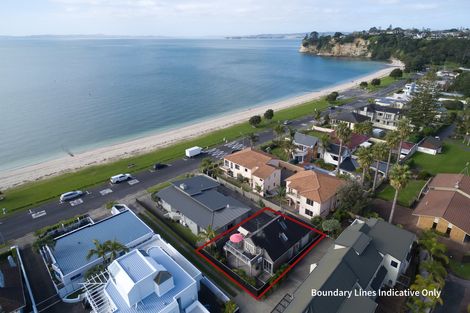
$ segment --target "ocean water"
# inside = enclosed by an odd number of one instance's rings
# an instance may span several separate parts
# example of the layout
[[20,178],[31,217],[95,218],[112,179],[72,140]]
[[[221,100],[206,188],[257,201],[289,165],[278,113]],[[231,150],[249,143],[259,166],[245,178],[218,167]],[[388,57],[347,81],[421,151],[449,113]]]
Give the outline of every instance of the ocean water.
[[316,90],[352,79],[386,67],[383,63],[368,61],[327,58],[298,53],[299,40],[232,40],[216,39],[212,40],[160,39],[47,39],[17,38],[13,39],[0,39],[0,171],[31,164],[66,155],[66,151],[76,153],[166,130],[196,121]]

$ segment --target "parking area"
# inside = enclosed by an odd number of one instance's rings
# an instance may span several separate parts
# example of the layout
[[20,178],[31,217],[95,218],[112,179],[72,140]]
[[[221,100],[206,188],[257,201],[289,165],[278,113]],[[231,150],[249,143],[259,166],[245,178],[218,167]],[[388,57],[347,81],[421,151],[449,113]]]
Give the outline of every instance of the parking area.
[[266,299],[258,301],[253,298],[248,294],[244,292],[239,293],[234,300],[239,306],[242,313],[249,312],[271,312],[273,309],[287,294],[292,295],[310,273],[311,266],[316,263],[324,256],[331,245],[335,242],[329,238],[325,238],[317,245],[298,263],[287,274],[285,280],[280,283]]

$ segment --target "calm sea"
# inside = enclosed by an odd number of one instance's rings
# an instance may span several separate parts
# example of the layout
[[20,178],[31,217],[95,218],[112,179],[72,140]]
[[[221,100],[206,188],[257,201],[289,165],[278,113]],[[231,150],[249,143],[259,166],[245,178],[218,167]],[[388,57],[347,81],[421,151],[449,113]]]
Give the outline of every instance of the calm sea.
[[385,67],[383,63],[318,57],[298,53],[299,40],[221,40],[81,39],[0,39],[0,170],[22,166],[65,155],[65,150],[75,153],[146,135],[222,114],[313,91],[358,77]]

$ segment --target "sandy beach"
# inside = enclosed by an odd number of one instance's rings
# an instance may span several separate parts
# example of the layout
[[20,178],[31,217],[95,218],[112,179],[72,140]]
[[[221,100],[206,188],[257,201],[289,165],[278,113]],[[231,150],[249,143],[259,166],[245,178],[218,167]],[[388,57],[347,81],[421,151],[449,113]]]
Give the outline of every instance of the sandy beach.
[[324,96],[333,91],[340,92],[355,87],[362,81],[368,81],[374,78],[386,76],[395,68],[404,66],[400,61],[395,60],[386,68],[378,71],[345,83],[273,103],[248,109],[234,113],[229,113],[223,116],[212,119],[210,122],[205,121],[197,123],[177,129],[154,134],[149,136],[77,154],[72,157],[68,156],[16,169],[0,172],[0,189],[7,189],[24,183],[58,175],[67,172],[71,172],[90,165],[96,165],[112,161],[124,157],[128,157],[148,152],[171,144],[180,141],[189,139],[248,120],[252,116],[258,114],[262,115],[267,109],[272,109],[275,111],[304,103]]

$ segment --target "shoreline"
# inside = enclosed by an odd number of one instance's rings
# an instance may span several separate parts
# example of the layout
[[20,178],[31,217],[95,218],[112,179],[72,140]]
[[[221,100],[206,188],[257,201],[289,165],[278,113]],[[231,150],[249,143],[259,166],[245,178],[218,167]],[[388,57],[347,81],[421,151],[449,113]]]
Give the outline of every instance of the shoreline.
[[1,177],[0,188],[2,190],[18,186],[24,183],[35,181],[75,171],[88,166],[97,165],[112,162],[125,157],[130,157],[150,152],[170,145],[176,142],[187,140],[246,121],[253,115],[262,115],[268,108],[276,111],[299,105],[309,101],[316,100],[334,91],[341,92],[358,86],[361,81],[369,81],[374,78],[380,78],[386,76],[395,68],[403,68],[403,63],[398,60],[393,60],[386,68],[357,78],[349,82],[341,83],[312,92],[267,104],[229,113],[209,120],[202,121],[176,129],[165,131],[103,147],[76,154],[72,157],[66,156],[55,159],[0,172]]

